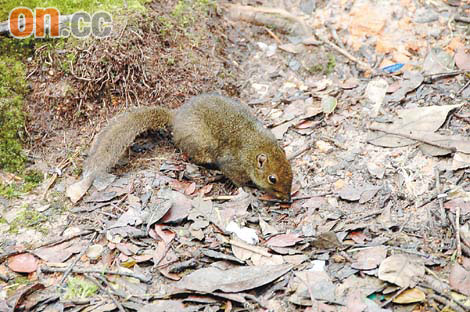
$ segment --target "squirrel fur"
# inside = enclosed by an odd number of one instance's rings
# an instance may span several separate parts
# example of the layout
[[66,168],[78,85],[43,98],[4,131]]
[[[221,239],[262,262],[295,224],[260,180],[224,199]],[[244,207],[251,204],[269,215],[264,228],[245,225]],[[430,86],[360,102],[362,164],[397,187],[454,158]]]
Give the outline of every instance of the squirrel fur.
[[210,94],[203,94],[192,98],[178,110],[171,110],[158,106],[137,108],[121,114],[116,117],[98,134],[93,143],[88,157],[84,164],[82,180],[70,186],[67,190],[67,194],[74,203],[81,198],[91,185],[94,179],[112,168],[133,141],[137,135],[151,129],[155,130],[170,127],[173,131],[173,137],[177,146],[190,157],[191,161],[199,165],[211,165],[217,168],[235,184],[239,186],[253,183],[259,188],[282,200],[290,200],[292,181],[292,170],[285,153],[271,132],[263,126],[261,122],[255,118],[248,107],[235,100],[220,95]]

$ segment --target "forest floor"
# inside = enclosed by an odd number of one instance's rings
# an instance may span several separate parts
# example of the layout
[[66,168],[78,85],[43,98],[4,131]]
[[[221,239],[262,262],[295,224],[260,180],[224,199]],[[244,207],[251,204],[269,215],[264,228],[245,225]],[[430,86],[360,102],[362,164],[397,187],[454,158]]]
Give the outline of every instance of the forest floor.
[[[391,311],[470,311],[470,170],[470,110],[467,104],[470,97],[469,5],[462,1],[352,1],[348,0],[242,1],[213,3],[201,1],[155,1],[147,5],[148,12],[123,16],[115,20],[113,37],[102,40],[69,41],[63,48],[38,47],[28,64],[28,81],[31,91],[27,99],[29,169],[42,174],[44,180],[30,192],[13,190],[0,198],[0,311],[13,308],[40,311]],[[168,131],[141,135],[109,177],[95,184],[75,206],[65,196],[66,188],[79,179],[85,154],[94,137],[112,116],[131,107],[160,104],[175,109],[192,96],[205,92],[216,92],[239,99],[251,107],[260,120],[274,132],[289,156],[294,174],[293,203],[277,203],[257,189],[236,189],[216,172],[193,165],[173,146]],[[25,182],[12,174],[0,172],[2,179],[12,184]]]

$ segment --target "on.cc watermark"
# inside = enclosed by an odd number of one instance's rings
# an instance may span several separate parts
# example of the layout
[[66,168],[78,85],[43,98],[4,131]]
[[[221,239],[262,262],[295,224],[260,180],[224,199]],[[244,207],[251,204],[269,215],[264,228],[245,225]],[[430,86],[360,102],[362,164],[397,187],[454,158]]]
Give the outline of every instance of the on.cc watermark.
[[110,13],[103,11],[96,12],[92,14],[80,11],[69,15],[61,15],[58,9],[50,7],[46,8],[35,8],[34,11],[29,8],[23,7],[17,7],[10,11],[8,24],[10,33],[13,37],[21,39],[27,38],[33,35],[35,38],[44,38],[47,31],[50,37],[54,38],[73,36],[77,38],[85,38],[91,36],[99,38],[104,38],[110,36],[112,31],[112,17]]

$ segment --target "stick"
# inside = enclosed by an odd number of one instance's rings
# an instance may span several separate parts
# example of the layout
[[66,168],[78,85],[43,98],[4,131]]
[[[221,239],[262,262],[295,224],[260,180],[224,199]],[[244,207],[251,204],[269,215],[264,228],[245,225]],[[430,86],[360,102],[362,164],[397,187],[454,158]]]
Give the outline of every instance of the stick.
[[371,130],[384,132],[390,134],[401,136],[410,139],[418,141],[442,148],[451,150],[453,152],[459,151],[460,152],[470,154],[470,141],[466,140],[459,140],[448,136],[437,134],[433,132],[427,131],[420,131],[412,130],[404,128],[397,128],[387,127],[377,123],[373,123],[369,128]]
[[344,49],[341,48],[322,36],[317,33],[315,33],[315,35],[318,39],[332,48],[341,54],[357,64],[364,69],[369,71],[373,71],[372,67],[368,64],[358,59],[354,56]]
[[[81,274],[93,273],[102,274],[106,274],[126,276],[135,278],[143,282],[148,283],[150,282],[152,278],[151,277],[147,277],[136,273],[129,272],[113,271],[102,269],[91,269],[79,268],[75,267],[73,268],[72,268],[71,272]],[[66,268],[53,268],[46,266],[42,266],[41,271],[45,273],[51,273],[64,272],[68,269]]]
[[311,34],[311,30],[306,25],[303,19],[285,10],[276,8],[262,7],[258,7],[246,6],[235,4],[225,4],[225,7],[229,9],[232,13],[235,12],[239,12],[239,16],[235,16],[235,18],[248,20],[250,22],[257,22],[256,16],[249,16],[250,13],[256,15],[257,13],[266,14],[277,15],[283,18],[297,22],[301,27],[305,35]]
[[[449,225],[448,224],[444,207],[444,198],[437,196],[440,209],[441,225],[442,227],[446,227]],[[440,173],[438,168],[435,168],[436,189],[438,193],[438,194],[442,194],[442,192],[440,182]]]
[[272,254],[269,253],[265,251],[254,246],[249,245],[242,242],[231,239],[229,242],[231,244],[238,247],[248,250],[266,257],[272,257]]
[[462,255],[462,251],[460,235],[460,212],[461,208],[459,204],[456,208],[456,218],[455,223],[456,233],[457,251],[457,258],[460,262]]
[[85,277],[88,279],[103,291],[109,297],[110,297],[113,302],[119,310],[119,311],[124,312],[126,312],[120,302],[118,302],[116,298],[105,288],[93,277],[87,274],[85,274]]
[[470,84],[470,79],[464,86],[457,91],[457,95],[460,95]]
[[64,274],[59,284],[62,287],[67,277],[71,272],[73,268],[83,255],[94,240],[97,236],[98,233],[96,231],[95,233],[84,248],[82,248],[81,252],[76,257],[74,260],[69,266],[64,273]]

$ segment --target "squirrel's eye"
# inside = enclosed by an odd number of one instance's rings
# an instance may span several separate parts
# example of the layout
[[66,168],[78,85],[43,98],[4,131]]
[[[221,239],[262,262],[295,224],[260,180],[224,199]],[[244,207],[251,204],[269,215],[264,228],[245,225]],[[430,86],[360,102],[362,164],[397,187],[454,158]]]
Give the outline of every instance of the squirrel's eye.
[[277,182],[277,178],[275,176],[271,175],[269,177],[268,175],[268,180],[270,184],[275,184]]

